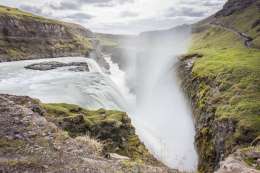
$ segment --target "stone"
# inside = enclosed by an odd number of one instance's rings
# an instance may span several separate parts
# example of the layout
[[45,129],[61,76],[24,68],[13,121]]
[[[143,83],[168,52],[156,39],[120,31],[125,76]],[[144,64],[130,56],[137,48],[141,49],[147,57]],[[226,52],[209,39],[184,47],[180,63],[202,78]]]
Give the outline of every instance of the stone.
[[120,155],[115,153],[110,153],[105,156],[108,158],[114,160],[130,160],[130,158],[125,156]]
[[78,62],[64,63],[55,61],[52,61],[48,62],[43,62],[29,65],[24,67],[26,69],[35,70],[44,71],[53,70],[62,67],[74,67],[67,70],[75,72],[80,72],[87,71],[88,73],[89,69],[88,64],[85,62]]

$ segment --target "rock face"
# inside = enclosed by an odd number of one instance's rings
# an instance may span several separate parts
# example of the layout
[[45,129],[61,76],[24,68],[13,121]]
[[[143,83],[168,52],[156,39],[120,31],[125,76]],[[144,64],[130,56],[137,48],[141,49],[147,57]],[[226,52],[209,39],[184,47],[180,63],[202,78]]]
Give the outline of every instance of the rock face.
[[[251,173],[260,172],[258,171],[260,164],[257,160],[260,160],[260,153],[258,139],[252,130],[248,127],[242,130],[245,135],[241,141],[235,141],[234,136],[238,128],[237,121],[231,118],[219,119],[216,118],[216,96],[221,88],[218,83],[211,79],[207,78],[200,78],[193,75],[192,70],[195,61],[203,56],[199,54],[193,54],[191,55],[183,56],[178,66],[179,77],[182,78],[182,85],[191,102],[195,121],[196,133],[195,141],[199,157],[199,171],[207,173],[208,172],[213,172],[219,168],[219,163],[221,167],[216,173],[236,173],[240,172]],[[227,156],[231,153],[233,153],[238,149],[242,150],[243,146],[249,146],[253,139],[256,141],[251,144],[257,146],[251,154],[239,155],[239,159],[234,157],[234,155]],[[255,163],[253,168],[245,163],[250,160]],[[220,164],[220,161],[226,159],[225,161]],[[258,153],[253,156],[252,153]]]
[[89,71],[88,64],[85,62],[77,62],[65,63],[53,61],[49,62],[45,62],[33,64],[24,67],[27,69],[43,71],[46,71],[56,69],[62,67],[67,67],[74,66],[68,70],[77,72],[84,71]]
[[19,60],[24,59],[30,59],[47,58],[69,56],[85,56],[89,54],[94,48],[92,41],[96,39],[95,38],[94,34],[90,31],[78,25],[66,23],[58,21],[48,19],[41,17],[12,8],[0,6],[0,62],[7,61]]
[[83,173],[100,173],[133,172],[156,173],[168,173],[172,172],[165,167],[149,166],[128,160],[125,160],[125,157],[117,155],[117,159],[107,159],[102,156],[98,142],[83,136],[75,138],[70,137],[68,133],[59,128],[53,123],[46,120],[45,115],[48,110],[44,109],[39,101],[26,97],[22,97],[7,95],[0,95],[0,172],[11,173],[19,173],[23,172],[34,173],[36,172],[41,173],[63,173],[68,172]]
[[216,12],[216,17],[223,16],[229,16],[233,14],[234,12],[239,11],[245,9],[252,4],[258,1],[256,0],[228,0],[228,1],[224,6],[222,10],[220,10],[217,14]]

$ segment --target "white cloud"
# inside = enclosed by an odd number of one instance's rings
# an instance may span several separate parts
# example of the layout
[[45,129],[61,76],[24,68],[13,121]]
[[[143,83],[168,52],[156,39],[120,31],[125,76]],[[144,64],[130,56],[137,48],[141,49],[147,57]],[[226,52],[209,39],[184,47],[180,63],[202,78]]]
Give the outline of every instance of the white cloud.
[[37,0],[1,0],[0,4],[24,9],[24,10],[32,12],[36,14],[67,21],[78,23],[96,32],[119,33],[128,33],[135,34],[147,30],[154,30],[168,28],[181,24],[195,22],[218,11],[226,0],[72,0],[45,0],[41,1]]

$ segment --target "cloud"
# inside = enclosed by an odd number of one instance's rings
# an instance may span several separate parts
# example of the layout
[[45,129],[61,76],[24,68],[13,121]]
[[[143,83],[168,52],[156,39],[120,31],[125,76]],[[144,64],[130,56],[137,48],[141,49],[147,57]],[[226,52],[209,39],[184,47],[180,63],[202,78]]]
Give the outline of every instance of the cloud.
[[43,1],[35,0],[1,0],[0,4],[20,8],[26,11],[34,13],[38,15],[80,24],[85,26],[95,31],[102,31],[110,33],[112,32],[129,33],[136,33],[147,30],[154,30],[173,27],[171,26],[187,23],[193,23],[206,17],[211,15],[221,8],[221,6],[228,0],[163,0],[159,1],[151,0],[55,0],[57,1],[49,0],[41,0]]
[[204,6],[212,7],[221,6],[223,4],[223,0],[221,1],[222,0],[218,1],[220,0],[217,0],[213,1],[206,1],[202,3]]
[[41,14],[42,13],[42,9],[35,6],[26,5],[22,5],[19,7],[23,10],[28,12]]
[[79,3],[84,4],[92,4],[103,3],[107,3],[113,1],[111,0],[77,0]]
[[81,21],[85,21],[93,18],[94,16],[84,13],[73,13],[75,14],[68,15],[63,18],[65,18],[70,19],[81,22]]
[[61,1],[59,5],[50,4],[49,7],[54,10],[77,10],[81,8],[82,7],[78,4],[74,2],[71,2]]
[[207,13],[207,12],[203,10],[199,10],[194,8],[188,7],[178,7],[180,8],[171,7],[168,11],[167,13],[166,11],[166,17],[202,17],[206,15]]
[[52,17],[53,14],[50,12],[46,12],[43,10],[44,9],[36,6],[28,5],[20,5],[19,8],[25,11],[38,15],[43,16]]
[[139,16],[139,14],[135,12],[128,11],[124,11],[120,13],[120,17],[135,17]]

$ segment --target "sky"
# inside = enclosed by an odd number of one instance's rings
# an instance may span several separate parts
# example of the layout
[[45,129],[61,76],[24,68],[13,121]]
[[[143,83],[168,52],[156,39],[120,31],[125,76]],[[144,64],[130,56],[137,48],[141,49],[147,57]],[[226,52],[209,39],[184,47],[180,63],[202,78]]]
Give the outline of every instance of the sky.
[[3,5],[14,7],[39,15],[51,18],[80,24],[96,32],[118,34],[137,34],[144,31],[167,29],[178,25],[194,23],[213,14],[220,9],[221,9],[226,0],[1,0],[0,4]]

